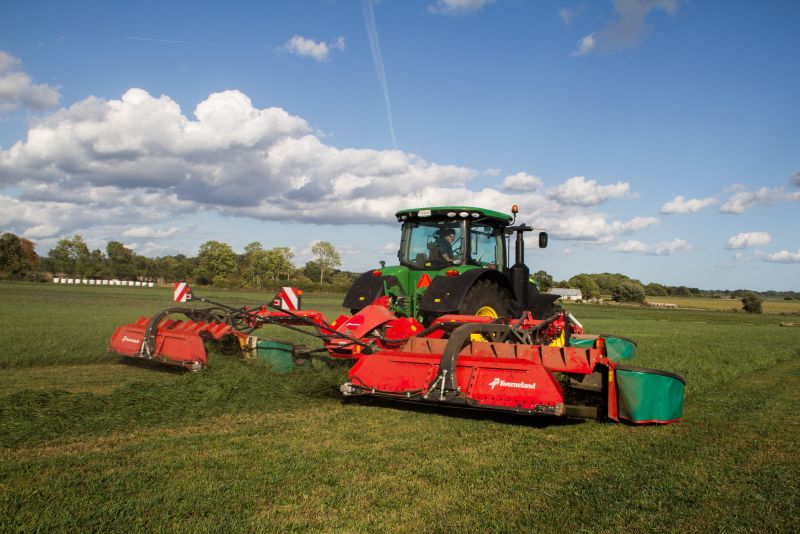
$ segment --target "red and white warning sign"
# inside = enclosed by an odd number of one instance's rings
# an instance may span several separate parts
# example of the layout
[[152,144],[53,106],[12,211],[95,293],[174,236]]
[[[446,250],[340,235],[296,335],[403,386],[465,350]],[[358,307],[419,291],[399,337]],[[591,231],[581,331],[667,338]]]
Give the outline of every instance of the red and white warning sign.
[[179,282],[174,284],[174,302],[186,302],[192,298],[191,290],[188,284],[183,282]]
[[293,287],[282,287],[280,291],[276,296],[273,302],[273,305],[288,311],[296,311],[300,310],[300,298],[302,294],[302,291]]

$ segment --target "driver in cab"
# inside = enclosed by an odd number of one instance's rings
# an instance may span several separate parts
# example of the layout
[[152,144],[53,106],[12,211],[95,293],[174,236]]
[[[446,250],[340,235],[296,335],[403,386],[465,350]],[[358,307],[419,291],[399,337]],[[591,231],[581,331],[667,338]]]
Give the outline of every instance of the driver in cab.
[[436,248],[441,259],[442,260],[448,263],[456,263],[456,261],[452,246],[455,240],[455,230],[451,228],[446,228],[441,231],[439,240],[437,241]]

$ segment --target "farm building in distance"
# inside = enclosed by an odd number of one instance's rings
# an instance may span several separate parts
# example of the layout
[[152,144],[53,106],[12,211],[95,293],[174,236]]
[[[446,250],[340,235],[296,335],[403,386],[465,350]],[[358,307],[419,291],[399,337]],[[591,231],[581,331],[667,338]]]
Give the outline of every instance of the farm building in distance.
[[564,288],[552,288],[547,292],[550,294],[555,294],[559,295],[561,299],[565,300],[569,300],[576,301],[583,300],[582,294],[580,289]]

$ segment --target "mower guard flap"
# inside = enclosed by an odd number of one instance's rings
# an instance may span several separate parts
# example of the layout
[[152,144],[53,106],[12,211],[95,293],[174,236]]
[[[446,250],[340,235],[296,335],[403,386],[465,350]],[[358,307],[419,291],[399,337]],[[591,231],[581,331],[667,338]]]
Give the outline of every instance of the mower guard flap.
[[614,370],[616,383],[619,417],[636,424],[647,424],[652,423],[665,424],[680,420],[682,416],[685,385],[685,380],[680,375],[666,371],[619,365]]

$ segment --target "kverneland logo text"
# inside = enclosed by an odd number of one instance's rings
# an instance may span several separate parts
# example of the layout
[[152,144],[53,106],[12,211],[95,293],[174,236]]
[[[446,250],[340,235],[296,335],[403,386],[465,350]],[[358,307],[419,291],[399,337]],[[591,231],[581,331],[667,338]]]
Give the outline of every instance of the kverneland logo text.
[[489,384],[489,385],[493,391],[496,386],[516,388],[525,389],[536,389],[536,383],[516,382],[508,382],[499,378],[494,378]]

